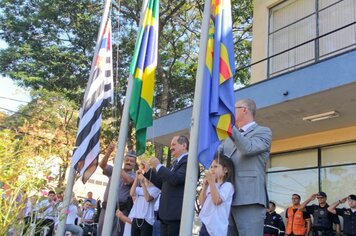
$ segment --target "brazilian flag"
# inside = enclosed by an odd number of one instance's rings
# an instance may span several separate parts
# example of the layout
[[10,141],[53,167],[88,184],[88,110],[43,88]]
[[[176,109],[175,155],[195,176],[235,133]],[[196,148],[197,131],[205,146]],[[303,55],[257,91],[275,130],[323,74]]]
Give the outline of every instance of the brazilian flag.
[[152,117],[153,111],[152,107],[153,101],[154,85],[155,73],[157,65],[158,47],[159,5],[159,0],[149,0],[143,8],[143,12],[144,12],[141,26],[138,32],[139,33],[132,61],[130,67],[130,73],[134,78],[132,94],[131,96],[129,112],[131,120],[134,122],[136,131],[136,150],[138,156],[145,152],[146,142],[146,133],[147,127],[152,126],[153,121]]

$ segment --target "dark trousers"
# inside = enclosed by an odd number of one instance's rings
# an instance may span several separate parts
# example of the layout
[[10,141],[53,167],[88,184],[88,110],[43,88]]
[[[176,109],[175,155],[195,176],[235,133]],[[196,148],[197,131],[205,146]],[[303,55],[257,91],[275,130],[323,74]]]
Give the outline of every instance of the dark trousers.
[[332,230],[313,230],[313,236],[333,236],[335,235]]
[[131,236],[152,236],[153,226],[148,223],[143,219],[138,219],[134,218],[132,221],[131,228]]
[[[124,232],[125,224],[126,223],[120,220],[118,220],[118,232],[117,236],[123,236]],[[129,210],[125,208],[126,209],[120,209],[125,216],[128,216],[130,212],[130,210]]]
[[180,227],[180,220],[173,221],[161,220],[161,236],[177,236],[179,235]]
[[202,224],[202,226],[199,233],[199,236],[210,236],[210,235],[207,230],[205,224]]
[[90,234],[88,233],[92,233],[89,235],[96,235],[97,229],[95,226],[95,224],[81,224],[81,226],[83,229],[83,236],[86,236]]
[[52,236],[54,227],[54,221],[50,219],[38,219],[38,223],[36,227],[36,234],[34,235],[39,236],[40,236],[42,230],[44,226],[50,227],[49,228],[49,232],[48,230],[47,236]]

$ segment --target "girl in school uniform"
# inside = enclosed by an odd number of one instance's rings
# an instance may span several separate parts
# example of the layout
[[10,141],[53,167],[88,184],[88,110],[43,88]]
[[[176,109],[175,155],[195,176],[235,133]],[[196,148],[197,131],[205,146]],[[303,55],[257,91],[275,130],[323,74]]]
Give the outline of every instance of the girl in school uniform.
[[138,170],[133,184],[131,188],[130,193],[134,201],[134,205],[130,212],[129,216],[127,217],[117,210],[116,215],[121,220],[126,223],[131,224],[131,234],[126,232],[126,228],[130,228],[125,225],[125,230],[124,235],[139,236],[151,236],[152,234],[153,226],[155,218],[154,213],[154,208],[155,200],[160,195],[160,190],[144,177],[141,171],[142,170]]
[[201,192],[199,198],[199,203],[202,208],[199,215],[202,225],[199,236],[218,236],[227,235],[228,229],[228,222],[234,189],[233,185],[234,175],[234,167],[231,159],[221,154],[217,153],[214,158],[209,170],[205,175]]

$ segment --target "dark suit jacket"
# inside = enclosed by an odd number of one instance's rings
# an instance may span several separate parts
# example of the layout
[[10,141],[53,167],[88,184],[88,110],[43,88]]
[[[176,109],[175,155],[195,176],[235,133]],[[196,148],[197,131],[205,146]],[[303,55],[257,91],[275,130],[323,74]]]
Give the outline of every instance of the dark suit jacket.
[[181,216],[183,200],[184,188],[186,174],[187,160],[188,154],[181,158],[181,159],[172,170],[163,166],[161,166],[158,172],[151,170],[145,173],[145,177],[151,181],[154,185],[161,189],[161,194],[159,206],[159,210],[158,215],[161,220],[181,220]]

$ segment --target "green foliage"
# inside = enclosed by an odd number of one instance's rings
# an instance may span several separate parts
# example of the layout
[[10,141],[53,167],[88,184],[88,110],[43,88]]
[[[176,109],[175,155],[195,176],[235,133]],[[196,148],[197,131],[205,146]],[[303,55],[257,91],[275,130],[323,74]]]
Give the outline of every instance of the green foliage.
[[52,92],[48,92],[44,90],[44,91],[33,93],[33,100],[28,104],[20,108],[18,113],[15,114],[6,118],[4,124],[7,127],[11,127],[17,130],[19,137],[24,136],[27,138],[23,141],[23,145],[26,145],[31,148],[32,153],[28,158],[33,158],[39,155],[43,160],[55,157],[61,159],[58,178],[59,185],[63,184],[65,173],[70,161],[71,154],[70,154],[73,149],[77,130],[76,126],[77,118],[77,113],[78,107],[72,102],[67,100],[60,93]]
[[93,1],[89,0],[79,1],[60,1],[56,0],[40,1],[19,1],[5,0],[0,2],[1,13],[0,18],[0,37],[6,41],[9,47],[0,51],[0,69],[2,72],[26,87],[30,87],[36,89],[44,89],[54,91],[60,91],[68,97],[79,102],[79,98],[82,94],[83,87],[87,80],[98,28],[101,11],[100,12],[102,1]]
[[232,7],[233,27],[235,58],[236,67],[237,71],[234,77],[234,81],[245,85],[249,84],[250,80],[250,68],[238,69],[251,64],[251,52],[252,30],[252,24],[253,6],[252,1],[246,0],[232,0],[231,3]]
[[[20,85],[32,88],[37,91],[54,91],[74,102],[76,106],[80,106],[88,79],[104,1],[90,0],[77,1],[61,0],[32,1],[4,0],[0,2],[0,38],[6,41],[9,47],[0,51],[0,73],[17,81]],[[156,76],[154,104],[156,117],[161,116],[186,107],[192,105],[198,57],[200,33],[204,0],[180,0],[176,1],[160,0],[159,56]],[[104,111],[104,120],[102,133],[106,143],[116,138],[125,99],[129,65],[132,57],[139,21],[141,6],[142,1],[121,1],[120,10],[115,2],[116,7],[112,9],[115,92],[115,106]],[[236,68],[250,64],[252,17],[252,1],[246,0],[232,0],[233,29],[235,50]],[[234,78],[236,83],[249,84],[250,69],[238,70]]]
[[5,235],[10,228],[11,227],[17,229],[21,226],[20,221],[25,205],[25,201],[28,196],[38,192],[41,189],[46,186],[46,181],[44,177],[48,175],[48,169],[44,159],[33,155],[33,151],[31,146],[26,145],[28,136],[19,135],[19,133],[5,129],[0,131],[0,181],[1,185],[0,192],[2,199],[0,202],[0,235]]
[[[102,10],[102,1],[89,0],[79,1],[58,0],[38,1],[15,1],[5,0],[0,3],[0,8],[3,14],[0,15],[0,37],[8,43],[9,47],[0,52],[0,69],[2,73],[18,81],[20,85],[33,88],[60,92],[74,101],[77,105],[81,104],[82,97],[89,74],[90,67]],[[160,38],[159,61],[155,91],[155,106],[157,115],[163,115],[169,112],[191,105],[193,98],[203,6],[204,0],[192,1],[175,1],[161,0],[160,5]],[[114,66],[115,70],[118,114],[121,114],[123,100],[127,82],[129,66],[133,52],[141,7],[141,1],[122,1],[119,13],[117,8],[112,9],[114,48],[118,53],[114,53]],[[252,2],[247,0],[232,0],[234,28],[235,51],[237,68],[250,63],[252,16]],[[235,81],[244,84],[249,82],[249,68],[236,72]],[[120,19],[120,32],[116,31]]]

